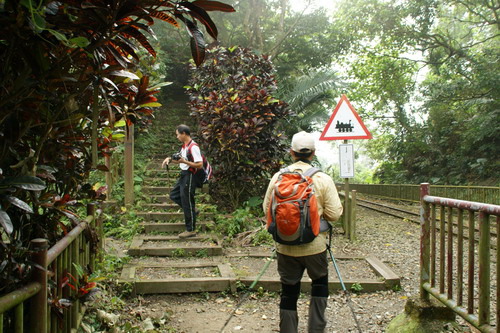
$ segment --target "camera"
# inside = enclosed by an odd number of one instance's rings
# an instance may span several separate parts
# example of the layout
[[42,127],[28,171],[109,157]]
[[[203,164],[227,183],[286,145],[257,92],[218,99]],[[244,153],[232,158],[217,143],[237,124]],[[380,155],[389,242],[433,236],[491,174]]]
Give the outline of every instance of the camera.
[[171,158],[172,160],[176,160],[176,161],[180,160],[182,156],[181,155],[178,151],[177,153],[172,154]]

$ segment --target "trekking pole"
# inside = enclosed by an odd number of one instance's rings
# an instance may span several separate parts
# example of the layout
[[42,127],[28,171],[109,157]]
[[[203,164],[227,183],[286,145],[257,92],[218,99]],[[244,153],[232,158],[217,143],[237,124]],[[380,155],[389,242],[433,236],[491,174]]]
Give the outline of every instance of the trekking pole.
[[273,249],[273,252],[271,256],[268,260],[259,274],[254,281],[253,281],[245,295],[242,298],[226,321],[220,332],[222,333],[234,315],[235,313],[246,299],[257,283],[268,268],[271,262],[276,256],[276,249]]
[[344,284],[343,280],[342,280],[340,272],[335,259],[332,253],[331,246],[327,244],[327,248],[331,258],[338,277],[342,288],[345,294],[347,299],[347,303],[350,309],[356,324],[359,333],[362,333],[359,322],[357,318],[351,303],[351,300],[350,295]]

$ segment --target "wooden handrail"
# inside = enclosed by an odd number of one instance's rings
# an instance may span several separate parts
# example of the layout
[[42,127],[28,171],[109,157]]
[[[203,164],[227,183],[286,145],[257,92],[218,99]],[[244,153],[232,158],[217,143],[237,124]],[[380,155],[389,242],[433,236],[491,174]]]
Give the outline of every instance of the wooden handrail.
[[36,294],[41,290],[41,284],[37,282],[32,282],[18,289],[0,297],[0,314],[4,313],[8,311],[31,297]]

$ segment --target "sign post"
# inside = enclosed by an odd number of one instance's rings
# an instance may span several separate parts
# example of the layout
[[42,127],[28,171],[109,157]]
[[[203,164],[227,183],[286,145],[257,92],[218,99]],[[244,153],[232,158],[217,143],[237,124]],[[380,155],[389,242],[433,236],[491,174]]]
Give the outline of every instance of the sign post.
[[354,178],[354,149],[352,144],[348,144],[348,139],[371,139],[372,136],[351,104],[345,95],[342,95],[320,137],[320,140],[343,140],[343,144],[339,145],[339,153],[340,175],[344,180],[344,191],[345,195],[344,210],[344,219],[343,223],[346,234],[349,239],[354,240],[355,236],[353,230],[355,229],[354,225],[355,221],[351,221],[351,214],[349,184],[349,178]]

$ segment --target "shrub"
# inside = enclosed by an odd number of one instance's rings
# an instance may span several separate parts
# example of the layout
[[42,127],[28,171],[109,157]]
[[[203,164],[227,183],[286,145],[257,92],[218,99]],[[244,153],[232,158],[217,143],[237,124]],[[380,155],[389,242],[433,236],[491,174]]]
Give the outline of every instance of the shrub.
[[286,150],[282,143],[282,133],[278,127],[278,121],[289,114],[289,109],[285,103],[273,97],[276,90],[273,65],[268,57],[256,55],[248,49],[219,47],[209,51],[205,62],[199,68],[191,67],[191,76],[189,89],[191,113],[198,125],[199,142],[214,168],[215,181],[210,190],[217,193],[219,207],[233,210],[250,197],[256,195],[261,195],[272,173],[281,167],[281,161]]

